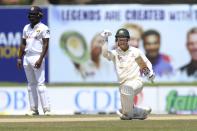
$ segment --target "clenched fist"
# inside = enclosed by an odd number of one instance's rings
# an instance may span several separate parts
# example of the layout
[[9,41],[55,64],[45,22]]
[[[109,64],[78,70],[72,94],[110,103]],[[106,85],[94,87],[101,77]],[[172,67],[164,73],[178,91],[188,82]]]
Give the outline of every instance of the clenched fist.
[[104,41],[108,41],[108,37],[112,35],[111,31],[107,29],[105,29],[99,34],[106,40]]

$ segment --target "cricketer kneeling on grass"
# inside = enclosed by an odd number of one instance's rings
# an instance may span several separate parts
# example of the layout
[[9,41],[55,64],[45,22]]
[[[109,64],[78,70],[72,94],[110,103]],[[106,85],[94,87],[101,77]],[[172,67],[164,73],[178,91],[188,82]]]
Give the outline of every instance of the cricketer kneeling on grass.
[[118,45],[116,49],[112,50],[108,50],[108,37],[112,35],[110,31],[109,30],[105,30],[100,34],[104,39],[104,41],[102,47],[102,52],[103,56],[114,63],[118,78],[120,85],[119,89],[120,93],[121,103],[122,109],[117,112],[121,119],[121,120],[142,119],[140,120],[146,119],[148,114],[150,114],[151,110],[151,108],[145,108],[134,106],[134,96],[141,92],[143,88],[143,82],[141,72],[142,72],[152,83],[155,77],[154,73],[152,69],[152,65],[150,62],[142,52],[137,48],[133,47],[129,47],[128,42],[130,38],[130,35],[127,29],[122,28],[117,31],[117,32],[115,36],[115,40],[117,45]]

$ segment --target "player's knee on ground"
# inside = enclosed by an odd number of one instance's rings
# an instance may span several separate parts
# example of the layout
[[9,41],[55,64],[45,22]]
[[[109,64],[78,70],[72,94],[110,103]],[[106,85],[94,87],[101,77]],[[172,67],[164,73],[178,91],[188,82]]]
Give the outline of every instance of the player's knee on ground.
[[132,87],[128,86],[122,86],[120,87],[121,101],[122,109],[122,113],[128,116],[131,116],[132,118],[133,114],[133,104],[134,92]]

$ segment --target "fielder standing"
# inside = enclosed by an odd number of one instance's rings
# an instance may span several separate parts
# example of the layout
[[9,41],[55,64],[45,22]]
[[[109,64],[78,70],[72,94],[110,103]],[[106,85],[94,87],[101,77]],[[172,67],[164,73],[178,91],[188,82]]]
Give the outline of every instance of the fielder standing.
[[117,112],[120,117],[122,120],[141,119],[146,119],[148,114],[150,114],[151,110],[151,108],[141,108],[134,106],[133,100],[135,95],[136,95],[142,91],[143,87],[143,83],[140,72],[142,71],[145,76],[151,81],[155,80],[154,79],[154,74],[152,68],[152,66],[150,62],[142,52],[137,48],[133,47],[129,47],[128,42],[130,38],[130,35],[127,29],[122,28],[117,31],[117,32],[115,36],[116,42],[116,44],[119,46],[115,49],[111,51],[109,50],[108,49],[107,45],[108,41],[108,37],[112,33],[108,30],[104,30],[101,34],[101,36],[103,36],[105,40],[104,44],[102,46],[102,52],[103,56],[107,58],[109,61],[113,61],[113,62],[115,66],[118,78],[120,85],[119,89],[120,93],[121,103],[122,109]]
[[25,115],[39,115],[38,108],[38,94],[40,99],[43,111],[45,115],[50,115],[50,108],[46,92],[45,79],[45,60],[44,58],[47,52],[49,43],[50,33],[48,27],[44,24],[40,22],[41,18],[43,17],[43,13],[40,7],[36,6],[32,6],[30,9],[28,14],[28,18],[30,22],[30,24],[25,25],[23,30],[22,43],[21,43],[17,61],[17,64],[18,68],[22,68],[22,58],[24,55],[23,61],[23,65],[28,83],[28,91],[30,107],[30,111]]

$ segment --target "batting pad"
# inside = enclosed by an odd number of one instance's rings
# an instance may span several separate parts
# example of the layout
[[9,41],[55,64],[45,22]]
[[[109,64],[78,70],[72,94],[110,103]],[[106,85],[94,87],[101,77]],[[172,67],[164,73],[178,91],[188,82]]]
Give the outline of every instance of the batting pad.
[[121,104],[122,108],[122,112],[123,114],[128,116],[131,117],[133,116],[133,106],[134,92],[132,88],[133,87],[127,86],[121,86],[120,89]]

